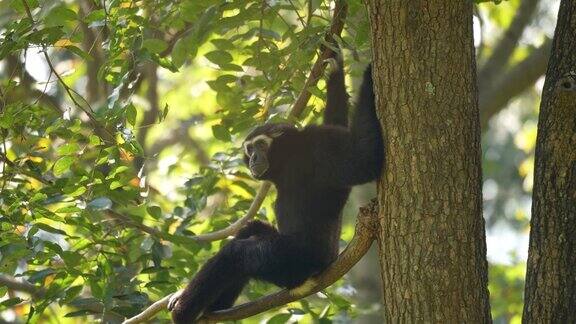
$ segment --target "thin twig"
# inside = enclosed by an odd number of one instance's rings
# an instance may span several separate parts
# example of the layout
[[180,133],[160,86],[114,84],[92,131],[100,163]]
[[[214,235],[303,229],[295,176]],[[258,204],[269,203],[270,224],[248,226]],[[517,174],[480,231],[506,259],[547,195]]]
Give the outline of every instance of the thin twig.
[[[95,128],[102,130],[108,134],[108,139],[113,141],[114,135],[106,128],[100,124],[94,115],[94,112],[89,103],[85,101],[83,97],[79,95],[85,102],[88,108],[83,107],[76,99],[74,96],[74,94],[78,95],[78,93],[65,83],[63,79],[57,72],[45,48],[42,51],[44,57],[49,67],[52,72],[57,78],[70,98],[77,108],[83,111],[88,117],[92,123]],[[32,26],[36,23],[34,19],[29,6],[26,0],[22,0],[22,2],[28,17],[30,19]],[[37,30],[34,26],[33,30]]]

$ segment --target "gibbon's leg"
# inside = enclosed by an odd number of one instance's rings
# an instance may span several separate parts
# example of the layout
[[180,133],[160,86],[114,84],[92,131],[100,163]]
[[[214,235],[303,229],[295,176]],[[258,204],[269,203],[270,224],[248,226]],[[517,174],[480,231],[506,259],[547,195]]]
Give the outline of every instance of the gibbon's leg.
[[229,286],[225,288],[224,292],[210,305],[205,309],[210,312],[226,309],[232,307],[234,303],[248,282],[250,277],[246,277],[241,279],[240,279],[233,283]]
[[230,246],[231,241],[219,252],[204,264],[200,270],[186,287],[181,294],[173,296],[169,301],[168,308],[172,313],[172,318],[175,324],[193,323],[209,305],[215,302],[228,286],[243,277],[240,273],[230,252],[226,248]]
[[278,236],[277,232],[271,225],[258,221],[252,221],[239,231],[238,236],[223,247],[216,255],[206,262],[181,294],[173,296],[169,302],[168,309],[172,311],[172,318],[175,323],[193,323],[205,309],[215,309],[221,306],[233,303],[240,293],[243,287],[248,282],[249,272],[246,265],[250,262],[258,262],[257,256],[252,256],[258,253],[258,245],[269,236]]
[[334,57],[326,60],[330,74],[327,83],[327,94],[326,107],[324,111],[324,125],[339,125],[345,127],[348,125],[348,99],[349,97],[346,91],[345,84],[344,67],[341,53],[334,53]]
[[[230,308],[241,293],[244,287],[249,282],[249,276],[236,281],[229,286],[225,288],[222,294],[218,297],[214,303],[207,307],[208,312]],[[247,239],[251,237],[260,238],[266,235],[273,235],[277,234],[277,230],[270,224],[257,220],[253,220],[249,222],[236,234],[235,239]]]
[[170,300],[169,307],[172,312],[173,321],[177,324],[192,323],[205,311],[224,304],[230,304],[230,300],[239,294],[240,288],[233,284],[248,278],[256,278],[268,281],[283,286],[295,286],[303,281],[317,269],[307,251],[302,244],[301,240],[294,240],[279,234],[259,236],[251,236],[247,239],[235,239],[228,243],[222,250],[206,263],[186,288],[181,295]]

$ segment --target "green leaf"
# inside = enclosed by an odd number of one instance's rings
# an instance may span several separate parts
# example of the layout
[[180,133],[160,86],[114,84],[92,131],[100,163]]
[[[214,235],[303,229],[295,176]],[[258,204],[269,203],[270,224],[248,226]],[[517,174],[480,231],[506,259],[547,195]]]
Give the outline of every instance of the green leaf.
[[164,108],[161,114],[159,114],[159,122],[162,122],[166,117],[169,111],[169,107],[168,103],[166,103]]
[[63,207],[56,210],[55,213],[62,213],[66,214],[73,213],[77,213],[82,211],[82,209],[78,207],[74,206],[66,206],[68,207]]
[[37,192],[30,198],[29,202],[32,203],[46,200],[48,197],[47,195],[41,192]]
[[90,145],[97,146],[102,144],[102,140],[96,135],[93,134],[89,136],[89,139]]
[[164,41],[165,40],[152,38],[153,39],[147,39],[143,41],[142,47],[146,49],[152,53],[158,54],[164,51],[168,46],[168,44]]
[[176,67],[182,66],[188,57],[191,56],[193,57],[196,56],[197,50],[196,46],[190,42],[188,38],[182,38],[178,40],[175,44],[171,54],[172,62]]
[[148,208],[147,206],[147,211],[150,215],[156,219],[157,219],[161,218],[162,214],[162,211],[160,207],[156,206],[149,206]]
[[65,156],[56,161],[56,162],[53,167],[53,171],[56,176],[59,176],[68,171],[75,159],[73,156]]
[[79,253],[72,251],[63,251],[60,255],[66,264],[67,267],[71,268],[75,268],[82,261],[82,257]]
[[23,299],[22,299],[18,297],[13,297],[15,298],[10,298],[0,302],[0,309],[3,309],[12,307],[23,302]]
[[83,285],[77,285],[71,287],[66,290],[66,294],[65,296],[60,302],[65,304],[66,303],[70,302],[73,299],[77,297],[82,290],[83,289]]
[[227,64],[221,64],[220,66],[221,70],[226,71],[233,71],[242,72],[244,71],[242,67],[238,65],[229,63]]
[[122,182],[115,180],[109,185],[111,186],[109,186],[111,190],[114,190],[123,186],[124,184]]
[[72,21],[77,19],[77,13],[63,5],[54,8],[48,13],[44,19],[45,26],[55,26],[62,25],[66,21]]
[[104,9],[100,9],[90,12],[84,19],[84,21],[89,24],[99,21],[101,21],[105,19],[106,17],[106,13]]
[[80,311],[75,311],[65,314],[64,317],[74,317],[85,316],[93,314],[96,314],[96,312],[89,310],[78,310]]
[[89,54],[77,47],[72,45],[65,46],[66,50],[67,49],[78,56],[86,61],[92,61],[93,59]]
[[213,51],[206,54],[205,55],[206,58],[213,63],[219,65],[230,63],[233,59],[232,55],[226,51],[218,50],[217,51]]
[[56,234],[64,235],[68,235],[67,234],[65,231],[58,229],[54,228],[51,226],[47,224],[43,223],[36,223],[33,225],[44,231]]
[[233,50],[236,48],[232,41],[231,41],[227,39],[214,39],[210,41],[220,50]]
[[231,136],[228,130],[225,126],[221,125],[214,125],[213,127],[212,125],[212,130],[214,137],[222,141],[229,141],[231,140]]
[[278,314],[267,320],[266,324],[283,324],[288,322],[292,315],[293,314],[287,313],[280,313],[282,314]]
[[66,143],[57,148],[57,154],[61,156],[64,155],[71,155],[77,153],[79,150],[80,149],[78,144],[74,143]]
[[137,111],[135,106],[133,104],[129,104],[126,108],[126,119],[129,124],[133,126],[137,125],[136,124]]

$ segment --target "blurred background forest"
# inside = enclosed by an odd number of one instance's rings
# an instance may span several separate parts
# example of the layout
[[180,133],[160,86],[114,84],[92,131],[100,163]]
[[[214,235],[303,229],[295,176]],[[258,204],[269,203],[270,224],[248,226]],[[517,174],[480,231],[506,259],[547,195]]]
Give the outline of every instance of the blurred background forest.
[[[196,242],[192,236],[221,229],[245,215],[260,183],[253,181],[242,164],[239,147],[249,129],[268,120],[290,119],[302,125],[319,121],[325,100],[323,79],[309,89],[312,96],[298,120],[287,113],[303,87],[330,27],[334,6],[333,1],[301,0],[228,1],[4,0],[0,2],[0,283],[0,322],[82,323],[90,321],[118,322],[141,311],[144,307],[183,286],[206,259],[215,253],[224,242]],[[482,128],[484,216],[487,224],[490,299],[495,323],[520,323],[527,251],[538,107],[559,1],[512,0],[491,2],[477,1],[474,22]],[[378,266],[374,252],[368,254],[346,277],[320,294],[241,322],[332,322],[381,323]],[[360,0],[350,0],[341,37],[336,37],[343,54],[353,101],[363,68],[371,61],[369,24],[365,7]],[[375,185],[356,187],[346,209],[342,246],[352,237],[355,211],[375,195]],[[277,289],[268,284],[252,282],[240,300],[247,301]],[[272,191],[255,217],[273,222]],[[161,312],[155,321],[168,322],[168,312]]]

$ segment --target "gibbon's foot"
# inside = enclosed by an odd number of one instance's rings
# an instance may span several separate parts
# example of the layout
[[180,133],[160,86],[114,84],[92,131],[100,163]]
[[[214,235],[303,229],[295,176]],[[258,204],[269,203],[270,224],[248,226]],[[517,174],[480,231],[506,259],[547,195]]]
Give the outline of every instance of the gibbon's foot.
[[183,292],[183,290],[180,290],[176,292],[172,294],[172,295],[169,299],[167,306],[167,310],[172,311],[178,304],[180,298]]

